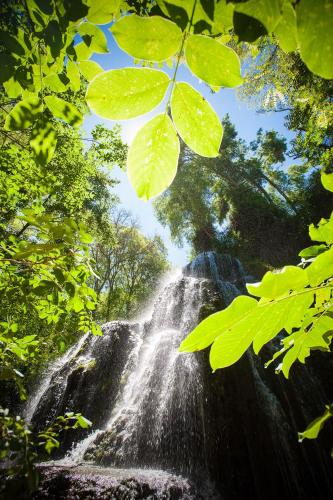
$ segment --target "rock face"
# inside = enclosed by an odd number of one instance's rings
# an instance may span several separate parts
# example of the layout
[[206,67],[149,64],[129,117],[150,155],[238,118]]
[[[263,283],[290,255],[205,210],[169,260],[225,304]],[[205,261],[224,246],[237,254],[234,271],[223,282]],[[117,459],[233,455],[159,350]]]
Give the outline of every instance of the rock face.
[[155,500],[159,499],[170,500],[204,500],[208,498],[206,491],[199,492],[188,479],[162,471],[133,469],[115,469],[90,466],[80,466],[72,469],[68,468],[50,467],[41,469],[42,485],[34,496],[34,500],[41,500],[47,498],[51,500],[72,500],[83,499],[90,500],[97,499],[101,500],[122,499],[126,500],[143,499]]
[[[245,291],[245,274],[238,259],[206,252],[185,267],[182,274],[169,280],[156,300],[150,318],[137,323],[115,322],[104,325],[104,337],[85,337],[60,360],[52,366],[28,407],[27,414],[40,429],[58,414],[75,409],[94,422],[93,432],[67,435],[67,450],[74,439],[79,441],[66,457],[67,464],[92,463],[100,468],[87,476],[87,470],[73,476],[73,470],[57,473],[57,469],[45,473],[41,491],[50,491],[66,475],[65,498],[104,498],[99,496],[71,496],[79,481],[98,489],[100,470],[107,470],[109,481],[117,468],[146,468],[168,472],[188,478],[190,490],[184,490],[181,496],[162,496],[170,493],[153,492],[150,496],[137,496],[139,471],[131,472],[134,496],[105,496],[105,498],[221,498],[228,500],[245,498],[263,500],[268,498],[300,500],[328,498],[333,495],[333,481],[329,444],[333,444],[333,437],[326,428],[319,442],[297,443],[297,431],[304,429],[309,421],[321,413],[324,405],[333,398],[329,376],[333,371],[326,363],[327,371],[321,383],[320,357],[307,367],[297,367],[289,382],[262,367],[264,363],[249,350],[236,365],[212,374],[209,366],[208,353],[180,354],[177,349],[181,341],[205,316],[227,306],[236,295]],[[207,492],[200,497],[203,484]]]

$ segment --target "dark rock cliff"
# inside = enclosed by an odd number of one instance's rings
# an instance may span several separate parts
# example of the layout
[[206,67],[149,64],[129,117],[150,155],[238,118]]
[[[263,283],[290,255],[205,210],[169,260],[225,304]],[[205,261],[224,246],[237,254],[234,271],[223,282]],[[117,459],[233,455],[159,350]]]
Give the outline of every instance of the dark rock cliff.
[[[52,368],[28,408],[33,423],[40,429],[57,415],[72,410],[79,411],[94,422],[93,433],[85,440],[85,432],[67,435],[66,444],[67,450],[74,439],[81,441],[67,456],[68,464],[91,463],[100,467],[99,472],[71,469],[65,470],[44,469],[44,478],[39,495],[52,498],[51,491],[58,484],[58,498],[98,498],[85,491],[100,491],[100,498],[140,498],[172,498],[275,499],[306,500],[331,498],[333,494],[333,471],[330,453],[333,437],[327,428],[318,441],[298,444],[297,433],[323,411],[324,404],[333,400],[331,379],[333,371],[327,355],[317,356],[305,366],[297,366],[288,382],[271,369],[263,369],[264,361],[249,350],[236,365],[212,374],[208,363],[208,351],[182,355],[176,350],[184,336],[205,316],[227,306],[237,294],[245,292],[245,276],[239,261],[228,256],[219,256],[207,251],[184,269],[182,275],[169,282],[157,298],[150,318],[137,323],[113,322],[104,326],[102,338],[86,338]],[[112,482],[118,467],[159,469],[188,478],[179,480],[178,496],[170,490],[146,489],[144,494],[139,483],[123,496],[108,489],[101,493],[99,475]],[[123,484],[136,480],[134,471]],[[191,481],[185,488],[183,481]],[[208,487],[202,495],[202,486]],[[72,496],[74,487],[78,495]]]

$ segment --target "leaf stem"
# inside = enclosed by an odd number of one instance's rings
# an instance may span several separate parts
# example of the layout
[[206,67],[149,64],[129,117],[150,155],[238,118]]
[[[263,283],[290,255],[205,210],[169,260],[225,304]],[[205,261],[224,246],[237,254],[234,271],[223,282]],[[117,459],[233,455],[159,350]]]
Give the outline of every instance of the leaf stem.
[[191,29],[195,11],[197,0],[194,0],[193,5],[191,16],[191,17],[183,33],[182,40],[179,52],[178,52],[176,65],[173,76],[171,81],[171,85],[169,93],[168,100],[166,105],[165,114],[167,113],[170,105],[170,102],[176,80],[178,69],[179,69],[180,61],[182,54],[185,42],[190,29]]

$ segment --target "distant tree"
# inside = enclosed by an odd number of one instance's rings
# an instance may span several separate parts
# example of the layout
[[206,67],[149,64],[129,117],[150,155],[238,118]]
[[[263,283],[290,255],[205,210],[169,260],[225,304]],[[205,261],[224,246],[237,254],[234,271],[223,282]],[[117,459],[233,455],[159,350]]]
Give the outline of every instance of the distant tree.
[[93,286],[96,292],[99,302],[97,313],[99,319],[105,321],[118,318],[128,318],[135,314],[144,301],[151,296],[152,292],[156,287],[161,276],[169,267],[166,256],[167,252],[161,239],[157,236],[150,238],[143,236],[140,232],[137,224],[128,212],[122,209],[115,209],[112,213],[108,225],[103,230],[103,235],[99,235],[92,247],[91,252],[96,273]]

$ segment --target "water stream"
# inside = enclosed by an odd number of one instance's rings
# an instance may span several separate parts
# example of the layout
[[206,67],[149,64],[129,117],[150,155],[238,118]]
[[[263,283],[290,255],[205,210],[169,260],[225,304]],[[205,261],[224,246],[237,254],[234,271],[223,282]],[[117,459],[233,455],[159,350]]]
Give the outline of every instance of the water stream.
[[[245,274],[238,259],[206,252],[184,268],[183,272],[169,278],[156,295],[149,314],[135,322],[117,321],[103,325],[103,337],[84,336],[62,357],[50,366],[26,409],[26,415],[37,428],[41,428],[66,411],[80,411],[95,424],[90,432],[68,433],[66,455],[58,460],[57,465],[70,466],[77,465],[107,468],[113,476],[121,470],[127,478],[128,470],[148,470],[160,482],[165,470],[165,481],[170,481],[168,474],[177,474],[176,482],[183,492],[179,498],[242,498],[246,491],[249,498],[267,498],[265,490],[257,483],[255,467],[266,468],[267,457],[273,458],[271,477],[282,478],[284,485],[274,499],[284,493],[286,498],[304,498],[303,474],[299,470],[302,459],[295,445],[288,412],[289,397],[274,389],[274,383],[267,378],[250,352],[238,368],[212,376],[205,353],[183,354],[178,352],[179,343],[207,314],[227,306],[237,294],[244,293]],[[188,494],[187,478],[194,481],[205,493]],[[297,390],[303,407],[305,395],[301,385]],[[258,450],[252,449],[254,441],[253,433],[257,434]],[[141,498],[173,498],[164,495]],[[328,477],[328,489],[333,485]],[[328,475],[324,466],[322,476]],[[318,394],[318,406],[322,399]],[[311,375],[311,385],[315,383]]]

